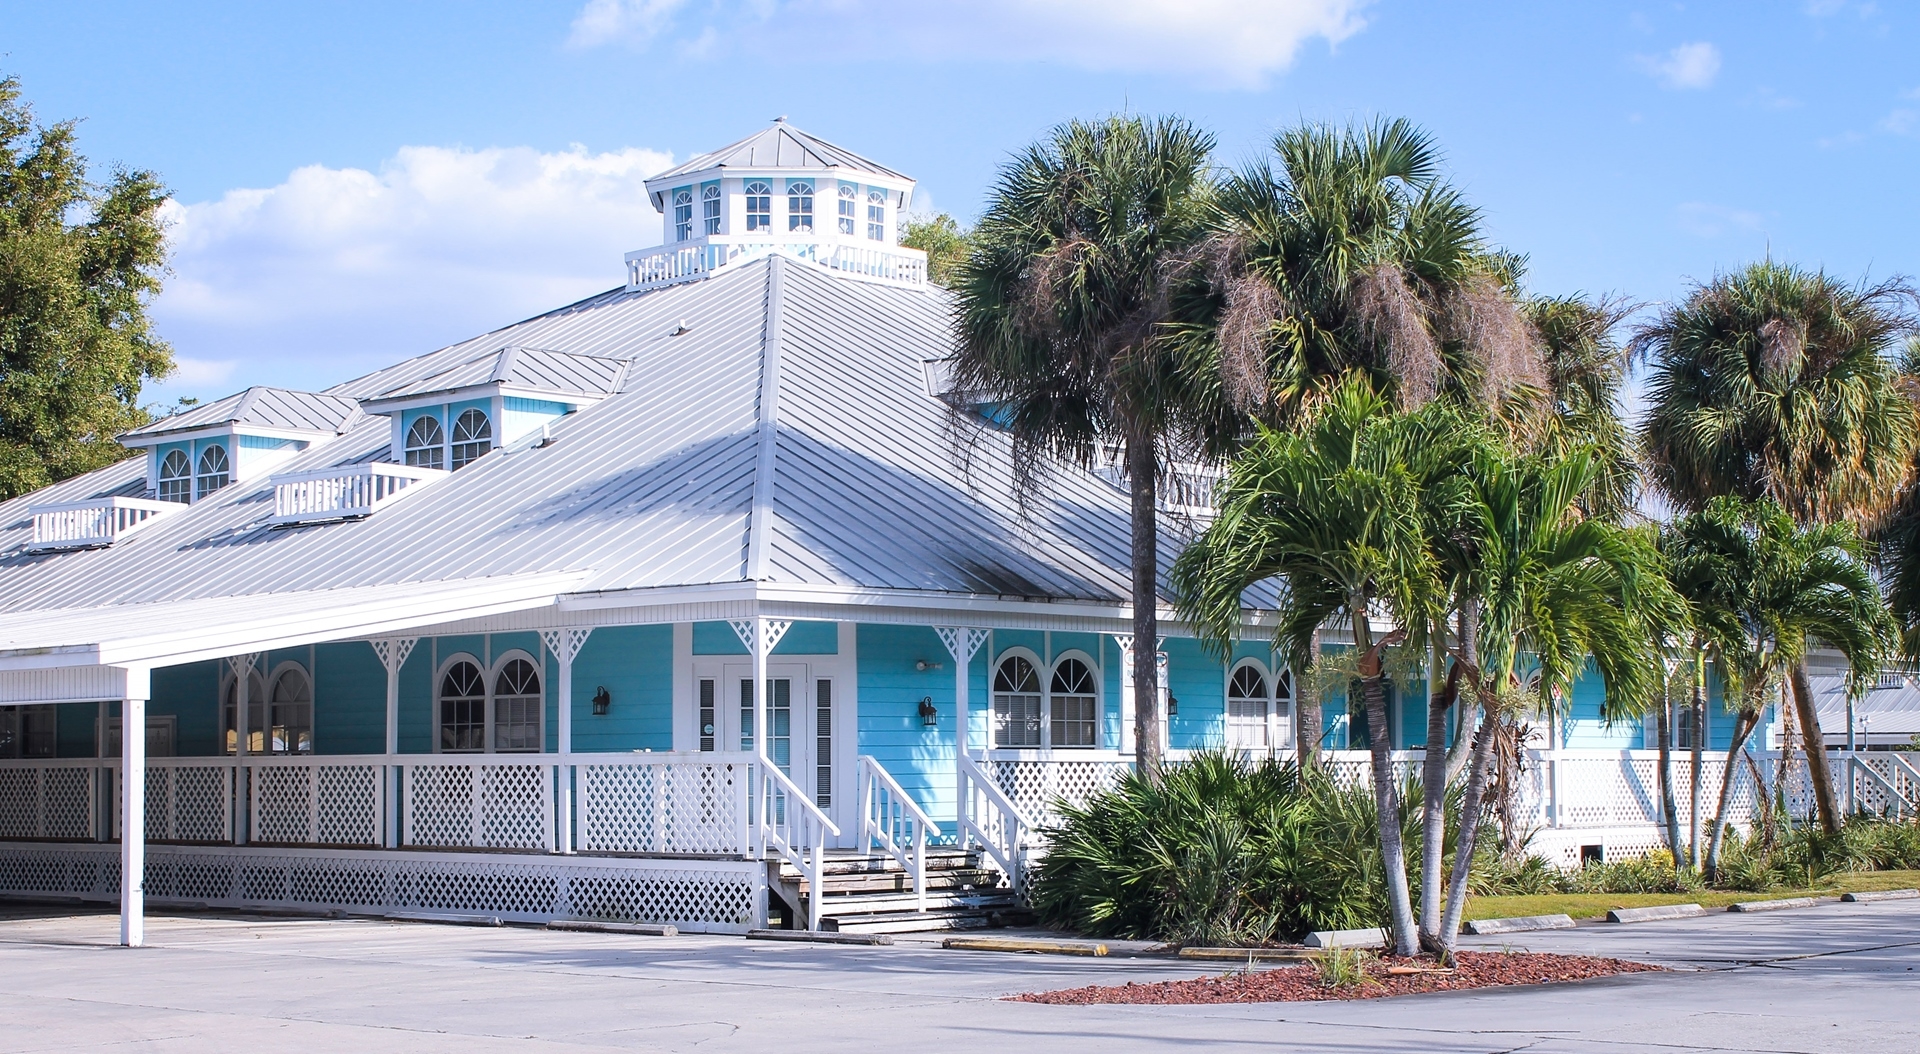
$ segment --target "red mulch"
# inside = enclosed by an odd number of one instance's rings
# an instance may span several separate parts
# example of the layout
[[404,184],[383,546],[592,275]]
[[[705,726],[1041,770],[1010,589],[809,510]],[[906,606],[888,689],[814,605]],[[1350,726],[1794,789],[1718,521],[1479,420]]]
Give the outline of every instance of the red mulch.
[[1433,967],[1431,960],[1372,958],[1365,963],[1372,983],[1335,989],[1324,987],[1313,964],[1188,980],[1085,987],[1010,996],[1013,1001],[1073,1005],[1126,1003],[1159,1005],[1365,999],[1424,993],[1583,980],[1628,973],[1660,971],[1662,967],[1611,958],[1538,953],[1459,952],[1454,971],[1391,976],[1386,971],[1393,966]]

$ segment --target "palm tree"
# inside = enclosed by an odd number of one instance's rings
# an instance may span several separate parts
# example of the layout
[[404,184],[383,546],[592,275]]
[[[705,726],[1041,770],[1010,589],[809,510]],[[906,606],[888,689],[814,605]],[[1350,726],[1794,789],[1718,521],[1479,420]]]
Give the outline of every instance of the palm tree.
[[1173,313],[1172,261],[1205,237],[1212,209],[1211,136],[1183,119],[1116,116],[1097,121],[1066,123],[1008,163],[972,236],[973,249],[954,271],[960,341],[953,367],[954,384],[998,408],[996,418],[1011,434],[1023,491],[1048,456],[1091,466],[1104,445],[1118,447],[1131,495],[1131,582],[1134,640],[1141,659],[1133,663],[1138,765],[1151,772],[1159,763],[1156,662],[1159,560],[1156,491],[1172,448],[1201,430],[1206,390],[1161,334]]
[[[1685,301],[1665,309],[1636,333],[1631,347],[1650,360],[1649,408],[1641,433],[1652,485],[1681,511],[1699,512],[1716,496],[1772,500],[1801,525],[1841,520],[1868,524],[1887,510],[1910,475],[1920,426],[1914,403],[1898,387],[1888,353],[1901,335],[1913,329],[1916,292],[1902,280],[1850,287],[1821,272],[1765,261],[1696,288]],[[1841,819],[1804,665],[1796,661],[1789,672],[1821,824],[1835,832]]]
[[[1373,782],[1395,951],[1408,956],[1419,950],[1401,835],[1401,801],[1393,772],[1381,651],[1426,626],[1434,614],[1439,573],[1426,541],[1421,500],[1430,479],[1447,474],[1447,462],[1458,458],[1459,417],[1440,403],[1408,415],[1395,415],[1363,379],[1354,378],[1327,393],[1317,413],[1302,433],[1263,428],[1233,464],[1216,520],[1176,561],[1171,575],[1179,611],[1223,655],[1242,631],[1242,593],[1255,583],[1277,578],[1285,588],[1274,646],[1303,670],[1318,627],[1341,614],[1351,622],[1367,721]],[[1372,620],[1382,604],[1399,628],[1376,637]]]
[[1894,648],[1898,631],[1867,566],[1865,544],[1852,524],[1838,523],[1800,527],[1779,503],[1764,498],[1751,503],[1731,496],[1710,499],[1702,510],[1677,520],[1669,548],[1672,581],[1690,606],[1695,627],[1722,674],[1723,685],[1736,716],[1705,861],[1708,878],[1715,875],[1739,754],[1758,722],[1768,696],[1803,659],[1812,638],[1837,649],[1849,662],[1849,690],[1870,689],[1884,657]]

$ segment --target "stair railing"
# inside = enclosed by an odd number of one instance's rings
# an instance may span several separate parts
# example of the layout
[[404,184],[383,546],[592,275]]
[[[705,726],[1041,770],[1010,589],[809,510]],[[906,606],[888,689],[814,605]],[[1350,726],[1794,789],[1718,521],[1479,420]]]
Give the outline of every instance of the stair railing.
[[1024,837],[1036,827],[993,781],[970,754],[959,758],[963,789],[959,812],[961,845],[964,849],[970,840],[977,840],[1008,877],[1010,887],[1024,896]]
[[918,912],[926,912],[926,851],[928,834],[939,836],[940,828],[912,799],[874,757],[862,754],[858,759],[857,778],[860,791],[861,838],[860,849],[865,855],[875,844],[886,851],[901,867],[912,875]]
[[808,930],[820,929],[824,873],[824,844],[829,836],[838,837],[841,829],[777,766],[761,755],[757,767],[762,775],[759,781],[758,826],[763,859],[769,846],[801,872],[808,884]]

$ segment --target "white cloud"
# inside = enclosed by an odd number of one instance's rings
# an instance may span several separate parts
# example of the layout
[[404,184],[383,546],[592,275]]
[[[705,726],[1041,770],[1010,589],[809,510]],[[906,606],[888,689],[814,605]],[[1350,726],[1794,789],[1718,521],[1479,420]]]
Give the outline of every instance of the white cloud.
[[928,0],[906,5],[883,4],[876,0],[718,0],[695,6],[684,0],[589,0],[574,20],[570,43],[585,47],[618,43],[642,49],[668,42],[682,52],[704,57],[728,47],[860,57],[878,52],[902,51],[932,58],[955,57],[1066,63],[1080,68],[1175,74],[1232,87],[1256,87],[1291,65],[1301,45],[1318,38],[1334,45],[1363,29],[1362,11],[1372,0]]
[[1635,63],[1644,71],[1659,80],[1667,87],[1675,89],[1703,89],[1711,86],[1721,69],[1722,61],[1719,49],[1711,42],[1695,42],[1679,45],[1661,56],[1638,56]]
[[1902,108],[1891,111],[1880,123],[1880,128],[1884,131],[1897,135],[1908,135],[1920,130],[1920,111]]
[[270,383],[316,387],[617,285],[624,279],[621,253],[659,240],[659,216],[644,197],[643,179],[671,163],[670,154],[635,148],[596,154],[579,146],[548,154],[525,148],[404,147],[375,171],[314,165],[298,169],[273,188],[231,190],[216,201],[166,204],[174,275],[152,313],[181,358],[180,373],[159,388],[161,395],[220,395],[223,384]]

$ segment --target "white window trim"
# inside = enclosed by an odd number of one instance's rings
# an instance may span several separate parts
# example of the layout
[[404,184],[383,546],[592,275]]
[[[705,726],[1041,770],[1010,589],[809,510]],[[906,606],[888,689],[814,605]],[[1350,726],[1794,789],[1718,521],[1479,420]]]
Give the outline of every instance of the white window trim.
[[[538,673],[541,703],[537,710],[539,721],[537,733],[538,747],[533,751],[505,751],[513,754],[546,753],[547,703],[549,688],[549,673],[540,657],[520,648],[512,648],[497,654],[490,665],[471,652],[456,652],[444,658],[436,668],[431,685],[431,732],[433,752],[460,755],[500,753],[496,748],[496,684],[498,676],[508,663],[517,658],[530,662]],[[440,686],[451,667],[462,661],[469,662],[480,670],[483,690],[483,745],[481,751],[446,751],[442,750]]]
[[[1103,749],[1105,745],[1105,696],[1101,667],[1089,653],[1079,649],[1069,649],[1056,655],[1051,666],[1046,668],[1042,678],[1043,696],[1043,750],[1057,750],[1070,754],[1077,752]],[[1060,667],[1068,660],[1078,660],[1085,666],[1093,680],[1095,742],[1087,746],[1056,746],[1052,740],[1052,722],[1053,680]]]

